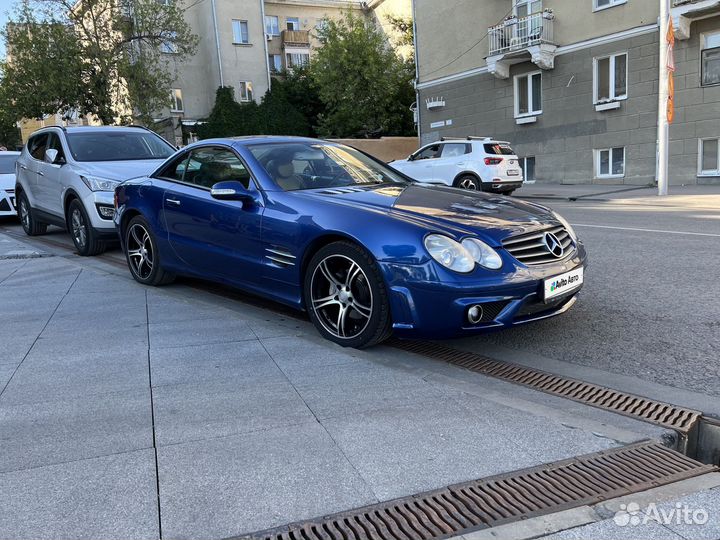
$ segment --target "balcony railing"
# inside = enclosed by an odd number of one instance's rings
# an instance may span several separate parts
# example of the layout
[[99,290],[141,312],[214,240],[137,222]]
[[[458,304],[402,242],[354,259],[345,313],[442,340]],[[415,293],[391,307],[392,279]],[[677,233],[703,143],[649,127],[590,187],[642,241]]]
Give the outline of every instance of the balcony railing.
[[284,45],[297,46],[309,46],[310,42],[308,30],[282,30],[282,40]]
[[504,54],[509,52],[522,50],[534,45],[554,43],[553,27],[554,17],[552,12],[544,11],[521,18],[511,18],[500,24],[488,29],[489,43],[489,56]]

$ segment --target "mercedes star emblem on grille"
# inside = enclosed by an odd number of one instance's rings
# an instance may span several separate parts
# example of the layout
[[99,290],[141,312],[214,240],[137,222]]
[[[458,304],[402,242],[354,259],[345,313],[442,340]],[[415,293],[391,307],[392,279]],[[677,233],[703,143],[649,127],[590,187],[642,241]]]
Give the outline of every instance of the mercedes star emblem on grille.
[[554,233],[546,232],[544,236],[544,242],[547,247],[548,251],[558,258],[562,257],[564,253],[564,248]]

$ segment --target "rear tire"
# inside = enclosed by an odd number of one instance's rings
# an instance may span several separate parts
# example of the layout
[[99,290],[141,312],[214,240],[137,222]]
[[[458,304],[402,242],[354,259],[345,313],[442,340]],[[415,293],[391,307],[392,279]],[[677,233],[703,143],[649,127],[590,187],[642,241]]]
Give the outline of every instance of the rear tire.
[[304,276],[304,295],[306,308],[312,322],[323,337],[345,347],[366,348],[386,340],[392,333],[391,317],[388,295],[382,275],[372,255],[358,245],[344,241],[338,241],[321,248],[310,260]]
[[481,191],[482,189],[481,181],[476,177],[472,175],[463,175],[456,179],[453,186],[454,187],[471,191]]
[[18,204],[17,208],[18,216],[21,222],[24,232],[29,236],[35,236],[45,234],[47,230],[48,224],[36,220],[33,210],[24,192],[20,192],[18,199]]
[[511,190],[509,190],[503,193],[506,194],[504,195],[511,196],[515,191],[515,189]]
[[92,226],[83,205],[78,199],[73,199],[68,207],[67,224],[67,228],[71,235],[74,244],[79,255],[84,256],[91,256],[98,255],[105,251],[106,244],[98,238],[98,234]]
[[165,271],[161,266],[157,244],[150,226],[143,216],[138,215],[132,218],[123,232],[123,248],[132,277],[141,284],[155,286],[170,284],[176,278],[175,274]]

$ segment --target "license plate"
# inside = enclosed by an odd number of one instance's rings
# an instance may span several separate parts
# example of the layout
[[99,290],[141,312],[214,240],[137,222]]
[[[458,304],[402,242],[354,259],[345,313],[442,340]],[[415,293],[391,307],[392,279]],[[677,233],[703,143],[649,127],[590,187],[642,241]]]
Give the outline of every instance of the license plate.
[[580,267],[571,271],[549,278],[544,281],[544,300],[547,301],[555,297],[563,295],[576,289],[583,284],[584,272],[584,268]]
[[507,173],[508,176],[517,176],[519,175],[519,171],[517,170],[508,170]]

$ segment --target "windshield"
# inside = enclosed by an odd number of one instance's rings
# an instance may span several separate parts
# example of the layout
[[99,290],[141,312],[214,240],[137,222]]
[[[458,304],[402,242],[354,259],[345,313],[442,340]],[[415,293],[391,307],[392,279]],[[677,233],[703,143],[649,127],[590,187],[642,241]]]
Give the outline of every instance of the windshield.
[[0,174],[15,174],[15,163],[20,155],[0,155]]
[[67,137],[70,150],[74,159],[81,162],[120,161],[128,160],[165,159],[174,153],[175,149],[154,133],[148,132],[116,131],[89,131],[85,133],[69,133]]
[[320,142],[295,142],[291,143],[274,143],[251,145],[249,149],[275,183],[282,189],[286,191],[322,188],[330,188],[360,185],[392,183],[408,183],[403,176],[354,149],[348,147]]

